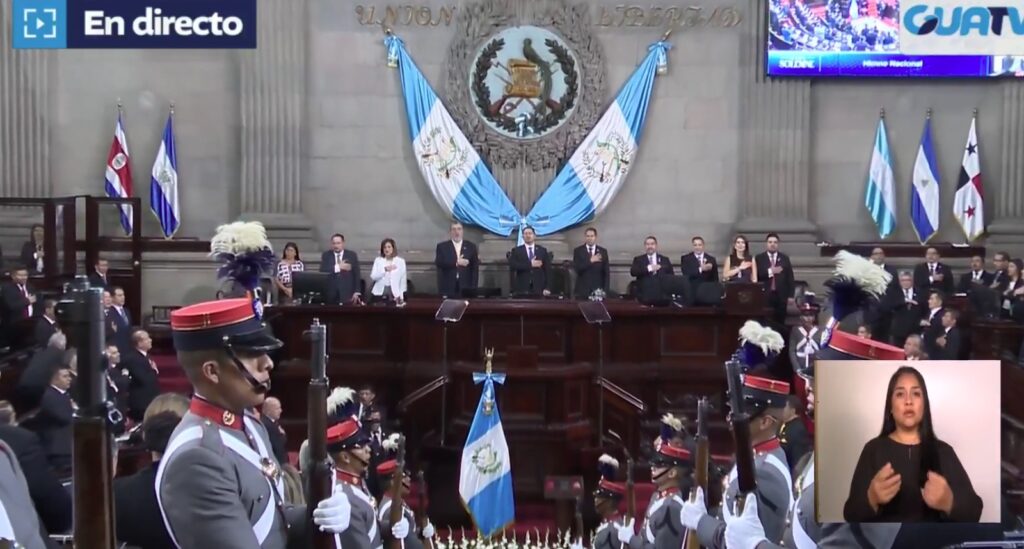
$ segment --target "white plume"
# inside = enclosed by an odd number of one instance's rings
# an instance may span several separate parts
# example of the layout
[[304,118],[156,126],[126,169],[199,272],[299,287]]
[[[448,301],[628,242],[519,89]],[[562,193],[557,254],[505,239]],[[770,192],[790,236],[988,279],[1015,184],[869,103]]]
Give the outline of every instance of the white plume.
[[249,252],[253,252],[265,249],[272,249],[263,224],[257,221],[248,222],[239,221],[228,224],[220,225],[211,241],[211,255],[224,253],[236,255]]
[[868,259],[841,249],[834,258],[835,266],[834,274],[851,279],[862,290],[876,296],[882,295],[885,291],[892,278],[891,274]]
[[668,413],[663,416],[661,420],[662,423],[669,426],[675,431],[679,432],[683,430],[683,423],[681,419],[676,417],[672,414]]
[[338,409],[353,401],[356,392],[352,389],[347,387],[335,387],[327,398],[327,413],[332,414]]
[[613,468],[618,469],[620,463],[615,458],[607,454],[602,454],[599,458],[599,463],[608,465]]
[[398,450],[400,435],[399,433],[391,433],[381,444],[383,449],[387,451],[396,451]]
[[762,325],[756,321],[748,320],[744,324],[739,331],[739,338],[744,345],[748,343],[759,347],[764,353],[773,352],[778,352],[784,347],[784,340],[782,336],[771,328]]

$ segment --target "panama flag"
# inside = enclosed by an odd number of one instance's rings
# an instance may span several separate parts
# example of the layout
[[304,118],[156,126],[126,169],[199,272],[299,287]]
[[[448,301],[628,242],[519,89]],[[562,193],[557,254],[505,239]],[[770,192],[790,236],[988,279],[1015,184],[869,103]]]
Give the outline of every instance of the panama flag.
[[954,204],[954,214],[961,226],[968,241],[974,240],[984,232],[985,224],[983,197],[983,191],[979,155],[979,146],[976,133],[976,119],[972,119],[956,190]]
[[647,55],[628,80],[614,101],[577,149],[546,191],[539,197],[526,219],[526,223],[535,227],[537,234],[544,235],[558,232],[601,214],[620,190],[633,164],[645,122],[657,68],[667,63],[667,51],[671,46],[668,42],[660,41],[650,46]]
[[180,213],[178,195],[178,176],[173,127],[173,107],[166,124],[161,144],[152,169],[151,189],[150,194],[151,209],[158,219],[165,238],[171,238],[180,226]]
[[479,535],[488,537],[512,524],[515,515],[509,452],[495,398],[494,383],[503,384],[506,375],[491,373],[489,367],[487,373],[474,373],[474,383],[483,385],[481,397],[467,437],[461,460],[459,491],[463,504],[469,512]]
[[390,33],[385,39],[389,64],[399,67],[401,85],[415,157],[420,171],[435,199],[454,217],[464,223],[475,225],[502,236],[508,236],[519,221],[518,211],[504,192],[406,51],[403,40]]
[[[108,154],[105,171],[105,194],[111,198],[129,198],[133,196],[133,190],[129,151],[122,121],[122,112],[119,104],[113,141]],[[132,221],[132,207],[127,204],[119,205],[121,224],[126,235],[131,235],[133,230]]]
[[911,219],[921,245],[925,243],[937,232],[939,226],[939,187],[940,181],[932,141],[929,115],[925,123],[918,152],[914,166],[911,196]]
[[895,184],[884,119],[879,120],[870,164],[865,204],[878,229],[880,238],[884,239],[894,231],[896,224],[895,209]]

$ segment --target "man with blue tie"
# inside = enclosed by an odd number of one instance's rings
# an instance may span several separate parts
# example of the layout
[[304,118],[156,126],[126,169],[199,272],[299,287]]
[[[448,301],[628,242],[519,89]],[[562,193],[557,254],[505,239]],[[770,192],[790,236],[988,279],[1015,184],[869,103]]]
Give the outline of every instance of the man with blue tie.
[[132,323],[130,313],[125,306],[126,297],[123,288],[119,287],[113,287],[110,289],[111,297],[111,306],[106,310],[107,336],[108,341],[113,343],[117,346],[119,351],[123,354],[132,348],[131,335],[131,331]]
[[547,296],[551,293],[549,287],[551,279],[551,255],[544,247],[535,243],[536,236],[533,227],[526,227],[523,231],[524,244],[515,248],[511,252],[509,259],[510,266],[513,272],[513,282],[512,293],[520,295],[540,295]]

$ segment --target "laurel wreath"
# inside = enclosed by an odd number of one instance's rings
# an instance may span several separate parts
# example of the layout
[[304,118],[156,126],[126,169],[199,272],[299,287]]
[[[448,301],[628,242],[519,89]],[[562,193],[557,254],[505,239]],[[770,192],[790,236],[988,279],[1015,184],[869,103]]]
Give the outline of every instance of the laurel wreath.
[[471,458],[471,462],[476,466],[479,472],[486,475],[495,473],[501,469],[502,464],[498,457],[497,452],[488,444],[475,451]]
[[[490,90],[486,82],[486,78],[498,53],[503,49],[505,42],[503,38],[496,38],[484,47],[474,66],[471,88],[474,96],[474,101],[483,117],[504,131],[513,132],[517,129],[517,124],[513,118],[502,114],[490,112]],[[564,75],[563,81],[566,85],[566,91],[559,100],[559,107],[548,111],[535,122],[534,129],[539,134],[558,125],[574,107],[578,96],[578,74],[573,57],[565,47],[555,40],[547,38],[544,43],[558,62]]]

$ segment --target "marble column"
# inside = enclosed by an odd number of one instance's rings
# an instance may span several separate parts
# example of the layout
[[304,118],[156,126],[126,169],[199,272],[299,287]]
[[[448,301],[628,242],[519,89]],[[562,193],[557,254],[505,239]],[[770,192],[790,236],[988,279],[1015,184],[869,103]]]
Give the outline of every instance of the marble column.
[[[1020,155],[1024,147],[1024,87],[1019,82],[1007,81],[1001,84],[1003,91],[1003,106],[998,118],[1002,120],[1002,147],[998,149],[989,149],[989,158],[999,158],[1001,180],[989,182],[985,179],[986,193],[986,214],[991,220],[988,229],[990,243],[1024,245],[1024,158]],[[984,124],[983,113],[980,117],[979,124]]]
[[49,107],[48,94],[50,86],[50,66],[53,53],[47,50],[16,50],[11,47],[12,41],[11,0],[0,0],[0,109],[0,197],[43,197],[52,195],[52,183],[49,159],[50,136],[49,127],[52,111]]
[[303,143],[307,126],[305,107],[307,88],[308,28],[309,24],[307,3],[288,0],[261,0],[257,41],[257,49],[240,53],[239,102],[241,126],[240,207],[243,218],[260,220],[266,225],[273,241],[290,239],[305,240],[311,238],[311,224],[302,214],[301,185],[304,170]]
[[751,40],[741,51],[741,62],[740,119],[739,218],[736,229],[758,241],[764,232],[772,231],[782,234],[785,242],[814,242],[817,228],[810,218],[810,137],[811,85],[809,80],[793,79],[770,79],[765,75],[767,12],[766,0],[750,0],[745,38]]

